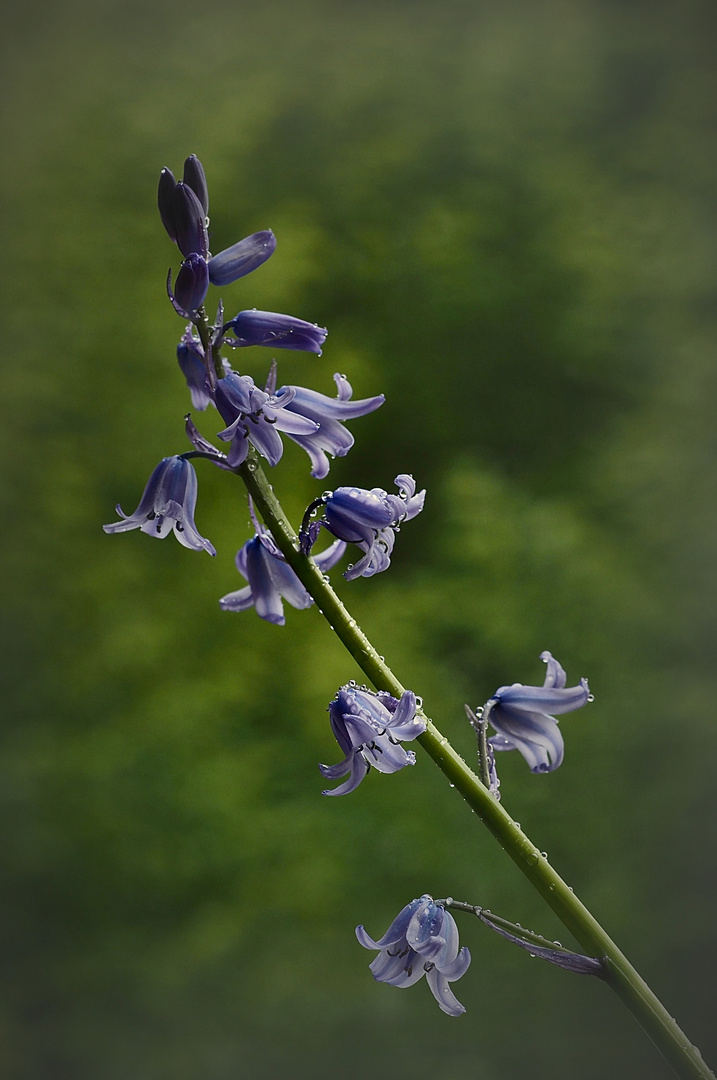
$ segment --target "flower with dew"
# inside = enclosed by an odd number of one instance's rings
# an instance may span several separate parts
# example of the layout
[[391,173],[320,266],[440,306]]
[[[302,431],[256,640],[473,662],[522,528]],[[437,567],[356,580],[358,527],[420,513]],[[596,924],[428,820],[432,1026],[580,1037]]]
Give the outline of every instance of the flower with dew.
[[183,456],[174,455],[163,459],[152,472],[136,511],[130,516],[125,515],[120,506],[116,507],[117,512],[123,520],[103,526],[105,533],[120,533],[139,528],[150,536],[165,538],[171,530],[183,546],[197,551],[206,550],[211,556],[216,554],[213,544],[198,533],[194,519],[197,496],[197,475],[191,463]]
[[399,495],[390,494],[381,488],[367,489],[355,487],[342,487],[324,494],[319,503],[323,508],[323,518],[302,529],[302,543],[304,550],[309,551],[322,525],[336,537],[357,545],[364,553],[363,557],[343,574],[348,581],[360,576],[369,577],[388,568],[395,540],[395,532],[403,522],[416,516],[424,507],[425,489],[416,495],[416,483],[410,474],[399,474],[394,481],[399,490]]
[[317,325],[292,316],[253,309],[242,311],[222,327],[222,335],[231,330],[233,337],[224,338],[226,345],[234,348],[241,347],[256,346],[313,352],[320,356],[328,331]]
[[[252,507],[252,514],[256,530],[255,536],[244,544],[236,555],[236,567],[249,584],[245,587],[222,597],[219,602],[222,609],[228,611],[245,611],[253,606],[260,618],[277,625],[284,625],[285,619],[282,599],[297,609],[308,608],[314,601],[277,547],[269,530],[255,520]],[[341,558],[345,550],[345,544],[338,540],[314,559],[320,570],[325,573]]]
[[527,686],[517,683],[499,688],[483,709],[482,719],[490,723],[497,733],[488,740],[496,751],[518,750],[534,773],[552,772],[562,763],[564,751],[564,743],[556,718],[551,714],[563,714],[582,707],[591,699],[587,680],[582,677],[578,686],[566,687],[567,678],[564,669],[549,651],[543,651],[540,657],[548,666],[543,687]]
[[374,692],[348,684],[341,688],[329,706],[330,721],[333,733],[346,757],[334,766],[319,765],[320,771],[325,778],[332,780],[348,775],[347,779],[336,788],[323,791],[324,795],[343,795],[356,789],[372,767],[381,772],[392,773],[415,763],[415,754],[399,745],[404,741],[412,741],[426,730],[426,721],[416,715],[417,702],[413,691],[405,691],[399,700],[386,692]]
[[425,894],[404,907],[383,936],[377,940],[372,939],[361,925],[356,928],[357,939],[364,948],[378,950],[379,954],[369,966],[376,981],[403,988],[413,985],[425,975],[430,989],[442,1011],[454,1017],[465,1013],[465,1008],[454,995],[449,984],[460,978],[468,969],[471,959],[469,950],[465,947],[459,949],[459,938],[456,924],[451,914],[433,900],[429,894]]

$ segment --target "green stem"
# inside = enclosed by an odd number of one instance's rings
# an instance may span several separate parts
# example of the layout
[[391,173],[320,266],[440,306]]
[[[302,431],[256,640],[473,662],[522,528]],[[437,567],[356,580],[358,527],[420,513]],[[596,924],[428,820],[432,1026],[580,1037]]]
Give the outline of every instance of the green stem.
[[[426,730],[418,741],[579,943],[589,956],[604,958],[606,981],[629,1009],[678,1075],[685,1080],[716,1080],[700,1054],[627,959],[588,910],[506,811],[425,714],[420,710],[426,721]],[[285,558],[314,600],[331,627],[375,687],[399,698],[405,689],[353,619],[312,559],[299,552],[297,537],[273,492],[254,452],[250,451],[248,460],[237,470]]]

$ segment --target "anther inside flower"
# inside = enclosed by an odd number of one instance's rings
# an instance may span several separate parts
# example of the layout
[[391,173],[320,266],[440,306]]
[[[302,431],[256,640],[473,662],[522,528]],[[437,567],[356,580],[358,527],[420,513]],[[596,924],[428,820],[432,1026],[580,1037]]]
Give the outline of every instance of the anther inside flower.
[[458,930],[452,915],[434,901],[429,894],[425,894],[404,907],[383,936],[377,940],[372,939],[361,925],[356,928],[357,939],[364,948],[378,950],[379,954],[369,966],[375,980],[404,989],[417,982],[425,975],[430,989],[443,1012],[454,1017],[460,1015],[466,1010],[451,991],[449,983],[457,980],[465,973],[471,961],[470,952],[465,946],[459,950]]
[[497,733],[488,740],[495,750],[500,751],[517,749],[535,774],[554,771],[562,763],[564,752],[564,741],[554,714],[563,714],[581,707],[590,700],[588,681],[582,677],[578,686],[566,687],[567,676],[563,668],[550,652],[544,651],[540,656],[547,666],[543,687],[527,686],[517,683],[499,688],[483,709],[483,720],[489,722]]
[[329,714],[332,731],[346,757],[334,766],[319,765],[319,769],[325,778],[332,780],[348,775],[347,779],[336,788],[323,791],[323,795],[343,795],[356,789],[372,767],[381,772],[392,773],[415,763],[415,753],[402,749],[401,742],[414,740],[426,730],[426,721],[416,715],[416,697],[412,691],[405,691],[399,700],[385,692],[374,692],[348,684],[341,688],[329,706]]

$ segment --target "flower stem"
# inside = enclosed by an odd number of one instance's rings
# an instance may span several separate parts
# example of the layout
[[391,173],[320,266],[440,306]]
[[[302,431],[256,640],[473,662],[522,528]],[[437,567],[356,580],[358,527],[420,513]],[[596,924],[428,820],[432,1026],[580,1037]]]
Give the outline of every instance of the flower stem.
[[[426,731],[417,740],[586,952],[603,959],[605,980],[629,1009],[677,1074],[683,1080],[715,1080],[714,1074],[668,1012],[597,921],[553,868],[544,854],[534,845],[421,709],[427,723]],[[349,613],[313,560],[299,552],[298,539],[270,485],[255,453],[251,449],[247,461],[237,469],[279,548],[331,627],[375,687],[399,698],[405,689]]]

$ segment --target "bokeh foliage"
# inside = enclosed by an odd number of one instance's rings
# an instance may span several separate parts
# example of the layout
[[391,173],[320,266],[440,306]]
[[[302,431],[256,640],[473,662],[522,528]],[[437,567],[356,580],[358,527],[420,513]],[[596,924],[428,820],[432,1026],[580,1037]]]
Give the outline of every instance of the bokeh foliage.
[[[181,325],[163,296],[166,268],[177,261],[153,207],[157,172],[196,151],[209,173],[214,250],[262,227],[277,232],[278,252],[258,273],[224,291],[229,310],[255,306],[317,320],[331,329],[323,359],[280,354],[280,378],[331,392],[333,370],[347,372],[359,397],[385,391],[386,407],[353,425],[358,444],[330,480],[382,486],[407,469],[429,490],[425,513],[401,532],[389,575],[338,587],[378,647],[464,754],[472,752],[461,703],[479,704],[501,683],[540,677],[539,651],[551,648],[574,678],[589,675],[596,703],[566,720],[567,762],[553,777],[532,777],[514,754],[501,757],[505,804],[596,912],[708,1057],[714,1058],[715,639],[715,86],[711,5],[574,0],[489,2],[404,0],[133,3],[71,0],[58,6],[30,2],[8,14],[4,38],[4,523],[2,844],[2,1063],[5,1076],[166,1080],[295,1077],[585,1078],[670,1075],[604,988],[537,964],[462,922],[474,965],[457,990],[470,1011],[458,1022],[441,1015],[424,986],[403,994],[373,984],[351,928],[360,921],[379,934],[401,905],[424,891],[465,897],[562,939],[559,926],[425,758],[395,777],[373,776],[350,798],[323,801],[316,762],[336,760],[324,710],[337,685],[359,674],[314,612],[290,612],[284,630],[219,611],[216,598],[239,585],[231,557],[249,533],[239,487],[201,462],[198,525],[220,552],[215,560],[140,536],[104,537],[116,500],[130,511],[158,458],[185,449],[181,419],[189,404],[173,355]],[[291,445],[273,483],[295,520],[318,491],[301,452]],[[241,370],[263,378],[271,353],[246,349]]]

